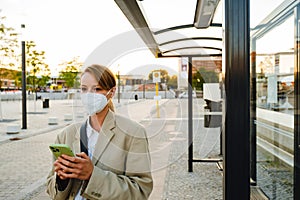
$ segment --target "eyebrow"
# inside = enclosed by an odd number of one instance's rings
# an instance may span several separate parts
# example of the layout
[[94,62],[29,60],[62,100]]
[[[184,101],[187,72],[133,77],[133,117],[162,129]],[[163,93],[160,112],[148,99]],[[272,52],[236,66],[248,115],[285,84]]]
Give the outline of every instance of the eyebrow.
[[[99,85],[94,85],[91,87],[102,87]],[[88,86],[84,84],[80,85],[83,86],[87,87]]]

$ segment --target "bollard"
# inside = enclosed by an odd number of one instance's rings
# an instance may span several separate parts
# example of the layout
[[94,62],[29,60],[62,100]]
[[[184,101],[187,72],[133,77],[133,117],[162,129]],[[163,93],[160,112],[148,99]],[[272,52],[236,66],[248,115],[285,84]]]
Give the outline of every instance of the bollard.
[[7,132],[6,130],[7,134],[15,134],[20,132],[20,125],[16,124],[9,124],[7,127]]
[[65,114],[64,117],[64,121],[72,121],[73,119],[73,118],[72,114]]
[[49,117],[48,120],[48,125],[57,125],[58,123],[58,118],[56,117]]
[[84,118],[85,117],[85,113],[79,113],[81,112],[75,114],[76,119],[77,118]]

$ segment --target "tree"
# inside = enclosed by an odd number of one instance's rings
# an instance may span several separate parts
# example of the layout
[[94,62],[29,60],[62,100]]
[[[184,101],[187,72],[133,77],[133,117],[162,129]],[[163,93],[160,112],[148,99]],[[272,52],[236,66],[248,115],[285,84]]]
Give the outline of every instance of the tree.
[[78,75],[82,66],[83,66],[83,63],[79,61],[79,57],[75,57],[69,61],[66,61],[58,65],[64,69],[60,72],[59,78],[65,81],[66,86],[69,88],[71,88],[75,86],[76,89],[79,84],[79,82],[77,78]]
[[170,78],[169,74],[168,76],[168,71],[163,69],[158,69],[160,70],[154,70],[149,73],[148,78],[149,80],[153,80],[153,72],[155,71],[159,71],[160,73],[161,83],[168,83],[168,82]]
[[153,80],[153,72],[158,71],[160,72],[160,80],[161,78],[160,86],[160,90],[164,90],[167,89],[167,85],[170,79],[170,76],[168,75],[168,71],[163,69],[158,69],[160,70],[154,70],[150,72],[148,76],[149,80]]
[[17,40],[18,35],[15,31],[15,29],[4,24],[6,17],[4,16],[0,16],[0,89],[2,86],[2,82],[1,80],[6,77],[7,74],[5,74],[4,69],[15,69],[19,66],[17,65],[19,58],[17,52],[18,46],[19,48],[18,42],[18,38]]
[[200,67],[198,71],[194,72],[192,76],[192,88],[196,88],[196,90],[203,90],[203,83],[217,83],[219,82],[218,73],[212,70],[207,70],[203,67]]
[[36,92],[36,84],[37,86],[39,79],[38,81],[37,75],[39,75],[44,76],[43,80],[48,79],[49,81],[50,77],[50,70],[48,64],[45,63],[45,51],[40,51],[36,49],[36,45],[34,41],[29,41],[27,42],[26,43],[26,64],[27,68],[29,71],[29,75],[27,78],[28,84],[31,84],[33,87],[33,91]]
[[174,89],[178,87],[178,82],[177,81],[178,77],[175,75],[174,75],[169,79],[168,84],[169,88],[173,88]]
[[203,77],[202,76],[199,71],[196,71],[196,73],[193,73],[192,78],[192,88],[196,88],[196,90],[203,90],[203,83],[205,83],[205,81]]

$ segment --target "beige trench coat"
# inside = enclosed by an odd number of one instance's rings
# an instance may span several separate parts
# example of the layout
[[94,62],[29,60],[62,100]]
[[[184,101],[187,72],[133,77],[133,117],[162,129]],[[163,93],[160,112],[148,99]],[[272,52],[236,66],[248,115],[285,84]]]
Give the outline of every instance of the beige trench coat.
[[[62,200],[69,199],[74,199],[79,189],[81,188],[81,195],[87,199],[107,199],[111,200],[115,199],[122,200],[147,199],[152,191],[153,185],[151,170],[150,158],[148,146],[148,141],[146,136],[146,132],[143,126],[129,119],[109,111],[105,119],[97,141],[93,156],[92,161],[95,166],[89,181],[82,181],[75,179],[71,179],[64,191],[59,191],[56,181],[56,175],[53,168],[47,179],[47,192],[52,199]],[[61,143],[68,144],[72,149],[74,153],[80,152],[80,128],[83,123],[77,123],[67,127],[57,136],[56,143]]]

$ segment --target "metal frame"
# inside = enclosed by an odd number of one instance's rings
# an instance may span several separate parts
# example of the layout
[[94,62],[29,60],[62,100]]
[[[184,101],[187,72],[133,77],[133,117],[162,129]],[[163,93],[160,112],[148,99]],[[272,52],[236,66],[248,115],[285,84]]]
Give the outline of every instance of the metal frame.
[[189,56],[194,57],[215,57],[222,56],[221,52],[220,54],[186,54],[170,55],[162,55],[160,52],[158,55],[157,53],[157,58],[167,58],[182,57],[191,57]]
[[225,22],[226,26],[225,33],[225,87],[226,97],[225,104],[226,108],[225,117],[225,127],[223,133],[223,139],[224,143],[223,152],[223,164],[224,168],[223,181],[223,199],[233,200],[250,199],[250,177],[249,173],[250,169],[250,148],[249,139],[250,135],[249,131],[250,125],[250,106],[249,99],[250,101],[249,58],[250,48],[249,41],[250,37],[249,16],[249,0],[227,0],[225,3]]
[[208,37],[193,37],[189,38],[183,38],[169,41],[162,43],[157,44],[160,46],[163,46],[169,44],[183,41],[192,40],[211,40],[222,41],[222,38]]
[[[194,26],[194,24],[188,24],[184,25],[181,25],[168,28],[164,29],[163,29],[152,33],[155,35],[167,32],[173,30],[175,30],[187,28],[193,28]],[[212,23],[211,22],[210,27],[222,27],[222,24],[218,23]]]
[[[284,22],[287,18],[294,14],[295,17],[294,22],[295,30],[295,45],[295,68],[294,72],[295,88],[295,95],[294,100],[295,104],[294,117],[294,199],[300,199],[300,189],[299,191],[300,183],[300,125],[300,115],[299,111],[300,101],[300,55],[299,47],[300,41],[300,26],[299,22],[300,18],[300,6],[298,0],[286,0],[280,5],[271,13],[255,28],[253,29],[257,31],[253,33],[251,37],[251,42],[252,47],[251,58],[255,59],[256,50],[255,46],[256,44],[256,40],[262,37],[267,33],[277,26]],[[251,144],[251,165],[250,169],[251,178],[254,182],[255,185],[256,177],[256,135],[256,126],[254,122],[256,118],[256,74],[255,72],[256,68],[255,64],[255,60],[252,60],[252,66],[251,64],[252,71],[251,75],[252,79],[251,86],[251,128],[251,133],[250,138]]]
[[271,13],[258,25],[252,30],[258,30],[251,34],[251,38],[254,38],[259,39],[269,31],[283,22],[285,18],[293,14],[293,8],[298,4],[298,0],[286,0],[281,4]]
[[158,47],[158,45],[153,36],[153,34],[149,28],[149,27],[136,1],[137,0],[115,0],[116,3],[124,14],[128,20],[132,25],[145,43],[154,56],[157,57],[157,55],[161,53]]
[[192,49],[207,49],[214,50],[223,51],[221,50],[223,49],[219,48],[204,46],[187,46],[189,47],[184,47],[171,49],[166,51],[163,51],[162,54],[170,52],[179,50]]
[[294,130],[294,199],[300,199],[300,189],[299,191],[300,183],[300,107],[300,54],[300,5],[298,2],[298,5],[294,8],[295,22],[295,39],[294,43],[295,51],[295,64],[294,77],[295,83],[294,81],[295,87],[295,97]]
[[[22,129],[27,129],[27,99],[26,94],[27,96],[26,89],[26,42],[23,37],[21,42],[22,56]],[[24,29],[25,29],[25,24],[21,24],[21,28]]]
[[[162,51],[161,53],[159,48],[159,44],[156,41],[153,35],[155,35],[173,30],[195,27],[194,24],[190,24],[172,27],[161,30],[156,32],[152,32],[149,27],[136,1],[137,0],[115,0],[116,3],[119,7],[128,20],[132,25],[135,29],[139,35],[148,47],[149,49],[156,58],[167,57],[186,57],[190,56],[199,57],[204,57],[221,56],[221,54],[205,54],[207,55],[200,54],[190,55],[192,54],[186,55],[181,54],[177,55],[168,55],[164,56]],[[210,26],[220,27],[223,25],[216,23],[211,23]]]
[[250,53],[251,61],[250,59],[251,67],[251,71],[250,75],[251,79],[250,85],[251,83],[250,90],[251,94],[250,95],[250,173],[251,183],[252,185],[256,185],[257,177],[257,169],[256,165],[257,161],[257,153],[256,146],[257,142],[256,125],[255,120],[256,122],[256,99],[257,101],[256,95],[257,91],[256,90],[256,39],[252,39],[251,42],[251,55]]
[[192,172],[193,170],[193,164],[194,160],[193,155],[193,107],[192,102],[193,104],[192,93],[192,57],[190,57],[192,56],[188,57],[188,172]]
[[[249,27],[249,0],[239,1],[241,0],[227,0],[225,3],[225,20],[226,24],[225,37],[225,58],[226,74],[225,79],[226,103],[227,112],[225,114],[225,129],[222,135],[224,144],[223,147],[224,162],[223,191],[224,199],[237,200],[250,198],[250,178],[249,174],[250,168],[249,134],[250,122],[249,101],[250,97],[249,90]],[[191,81],[192,75],[192,57],[200,57],[221,56],[222,54],[175,55],[163,55],[157,46],[148,46],[153,44],[158,46],[153,36],[146,38],[151,32],[138,6],[134,0],[115,0],[135,29],[143,28],[143,30],[138,32],[153,54],[157,57],[189,57],[189,63],[188,75],[189,85],[188,113],[189,123],[188,127],[189,133],[188,142],[189,148],[188,150],[189,154],[188,164],[190,173],[193,170],[192,162],[210,162],[208,161],[219,162],[216,160],[197,160],[193,159],[193,145],[192,94]],[[158,34],[170,30],[170,28],[165,31],[155,32]]]

